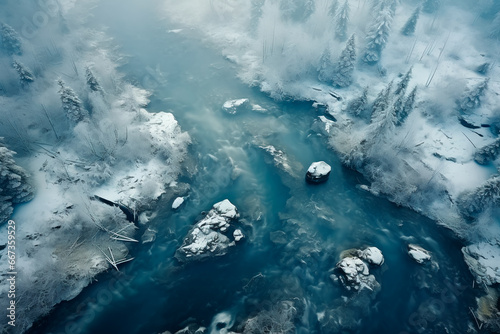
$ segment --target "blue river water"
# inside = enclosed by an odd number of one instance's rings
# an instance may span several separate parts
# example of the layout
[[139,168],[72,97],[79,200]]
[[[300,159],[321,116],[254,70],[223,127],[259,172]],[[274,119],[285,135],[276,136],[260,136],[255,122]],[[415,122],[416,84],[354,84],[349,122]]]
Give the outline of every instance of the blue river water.
[[[194,31],[167,32],[177,28],[157,15],[155,0],[150,5],[133,1],[106,0],[96,8],[89,24],[108,27],[107,32],[127,57],[127,63],[120,68],[128,80],[153,92],[148,111],[172,111],[184,131],[189,131],[193,141],[190,151],[192,159],[181,181],[190,184],[187,201],[178,211],[171,211],[171,199],[160,199],[157,205],[158,215],[147,224],[158,232],[154,242],[133,246],[131,253],[135,260],[121,267],[121,272],[110,271],[101,275],[74,300],[62,303],[34,326],[30,333],[161,333],[167,330],[174,333],[192,322],[209,328],[212,318],[221,312],[230,313],[235,323],[234,331],[249,317],[283,300],[299,301],[301,316],[295,321],[297,333],[465,333],[473,323],[468,306],[473,305],[476,292],[472,287],[473,279],[462,258],[460,241],[450,232],[425,217],[376,197],[358,187],[365,182],[360,174],[343,167],[333,151],[328,148],[325,137],[312,130],[314,121],[321,112],[313,108],[310,102],[274,101],[257,89],[244,85],[236,76],[236,66],[204,42]],[[188,265],[179,264],[173,256],[192,224],[215,203],[226,198],[238,207],[241,217],[241,225],[247,237],[226,256]],[[382,287],[378,294],[348,292],[329,277],[343,250],[375,246],[382,250],[385,260],[384,266],[371,270]],[[304,176],[309,163],[323,159],[333,167],[328,183],[315,186],[305,183]],[[285,152],[297,172],[292,175],[275,166],[261,145],[272,145]],[[246,98],[266,109],[262,111],[240,109],[235,115],[225,112],[221,106],[226,100]],[[408,243],[416,243],[432,252],[433,262],[420,266],[407,255]],[[318,317],[333,314],[343,318],[341,327],[323,327]],[[110,19],[107,14],[119,5],[123,14]]]

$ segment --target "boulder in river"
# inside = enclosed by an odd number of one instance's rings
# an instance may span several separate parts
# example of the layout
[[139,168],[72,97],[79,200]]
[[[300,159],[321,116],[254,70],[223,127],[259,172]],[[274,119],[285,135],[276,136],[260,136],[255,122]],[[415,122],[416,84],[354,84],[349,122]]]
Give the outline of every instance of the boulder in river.
[[421,264],[425,262],[430,260],[431,258],[430,252],[419,246],[413,244],[409,244],[408,247],[408,253],[410,257],[414,259],[417,263]]
[[227,254],[229,247],[235,245],[235,241],[239,241],[244,236],[241,230],[235,229],[232,223],[240,216],[237,209],[227,198],[226,200],[216,203],[203,219],[198,221],[185,238],[183,244],[176,252],[175,256],[179,261],[184,262],[199,260],[210,257],[221,256]]
[[315,162],[311,164],[307,171],[306,176],[306,181],[310,183],[319,183],[326,182],[328,179],[331,171],[331,167],[327,163],[323,161],[318,161],[320,162]]
[[358,291],[362,289],[366,288],[372,291],[378,290],[380,286],[376,280],[374,275],[371,275],[369,271],[369,265],[373,265],[380,266],[385,262],[381,251],[375,247],[369,247],[364,250],[353,250],[347,252],[348,256],[344,257],[341,261],[337,263],[336,268],[340,271],[340,275],[338,277],[345,287],[349,290],[353,289]]

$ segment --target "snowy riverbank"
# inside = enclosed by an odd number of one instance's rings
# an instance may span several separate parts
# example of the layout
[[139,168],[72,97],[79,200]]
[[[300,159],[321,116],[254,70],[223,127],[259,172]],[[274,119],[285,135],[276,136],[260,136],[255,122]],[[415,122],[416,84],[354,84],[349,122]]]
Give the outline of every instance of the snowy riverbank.
[[[56,303],[76,297],[101,272],[132,259],[134,254],[130,254],[131,245],[141,238],[136,223],[147,224],[146,220],[137,219],[136,214],[155,209],[155,201],[167,192],[170,197],[186,191],[186,185],[177,183],[190,142],[189,134],[182,132],[172,113],[150,113],[144,109],[148,103],[148,92],[125,82],[117,68],[122,60],[116,55],[112,55],[113,44],[100,32],[83,27],[89,3],[63,1],[49,5],[42,2],[38,5],[23,0],[15,5],[3,4],[0,19],[18,32],[10,35],[20,46],[18,52],[9,52],[4,34],[0,58],[2,66],[0,101],[2,105],[2,117],[1,130],[6,146],[18,152],[14,160],[30,174],[29,180],[36,192],[33,200],[16,208],[12,218],[16,223],[16,288],[17,292],[15,332],[21,333],[30,327],[35,320],[49,312]],[[48,19],[28,35],[15,18],[44,16]],[[0,287],[2,309],[7,307],[7,277],[2,276]],[[128,211],[104,203],[96,199],[94,195],[119,203]],[[30,73],[30,80],[15,68],[14,61]],[[7,261],[1,261],[1,271],[7,273]],[[2,233],[1,244],[6,244],[7,233]],[[2,260],[8,251],[5,247],[1,252]],[[7,330],[7,324],[3,320],[1,330]]]

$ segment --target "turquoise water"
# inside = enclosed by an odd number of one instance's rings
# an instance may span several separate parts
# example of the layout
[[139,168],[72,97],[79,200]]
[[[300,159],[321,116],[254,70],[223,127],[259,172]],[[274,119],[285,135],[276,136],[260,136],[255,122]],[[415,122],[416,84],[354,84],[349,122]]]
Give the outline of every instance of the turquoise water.
[[[159,232],[154,243],[136,245],[131,251],[134,261],[122,266],[121,271],[102,274],[74,300],[60,304],[52,313],[37,324],[29,333],[158,333],[168,330],[174,332],[193,322],[208,327],[214,316],[223,311],[229,312],[238,324],[262,310],[283,300],[299,301],[301,317],[296,321],[297,333],[332,333],[339,329],[334,327],[322,328],[317,314],[336,314],[344,319],[342,329],[346,333],[446,333],[464,333],[473,321],[467,307],[474,304],[472,278],[461,256],[460,244],[451,233],[434,222],[407,209],[395,206],[358,188],[364,181],[361,175],[343,167],[333,152],[326,147],[326,139],[311,130],[315,117],[320,113],[305,102],[276,102],[260,92],[241,83],[236,76],[236,67],[207,45],[193,31],[185,30],[178,34],[166,32],[178,27],[158,18],[153,1],[150,6],[130,1],[108,0],[94,10],[95,15],[88,24],[109,26],[109,33],[129,60],[122,70],[130,81],[153,91],[149,111],[172,111],[180,124],[193,138],[191,152],[197,166],[182,178],[192,186],[186,204],[177,212],[171,211],[171,200],[159,200],[158,215],[148,224]],[[215,203],[226,198],[237,206],[241,215],[241,226],[248,237],[227,256],[182,266],[172,257],[194,222]],[[378,294],[350,294],[329,278],[343,250],[376,245],[385,255],[385,265],[371,270],[382,287]],[[323,159],[333,167],[328,183],[316,186],[305,184],[304,175],[309,163]],[[283,150],[297,168],[297,175],[290,175],[275,166],[268,155],[257,146],[266,144]],[[266,109],[266,113],[243,109],[234,115],[226,113],[221,106],[226,100],[247,98]],[[431,251],[435,264],[418,265],[407,256],[406,247],[409,242],[418,244]],[[126,13],[110,20],[106,14],[118,4]],[[275,243],[270,239],[277,232],[285,237],[285,243]]]

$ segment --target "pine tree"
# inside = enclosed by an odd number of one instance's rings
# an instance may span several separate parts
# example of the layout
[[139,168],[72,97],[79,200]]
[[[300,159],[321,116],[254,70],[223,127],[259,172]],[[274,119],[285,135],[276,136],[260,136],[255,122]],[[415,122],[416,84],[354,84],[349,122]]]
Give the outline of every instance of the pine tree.
[[341,8],[336,16],[335,36],[337,40],[341,41],[345,41],[347,37],[347,27],[349,20],[350,7],[349,6],[348,1],[345,1],[343,6]]
[[28,181],[28,175],[25,170],[18,166],[13,159],[14,152],[8,149],[0,142],[0,222],[7,220],[13,212],[13,205],[29,201],[33,198],[33,190]]
[[348,41],[344,49],[341,54],[338,62],[336,66],[334,75],[333,76],[333,82],[335,86],[340,87],[346,87],[350,85],[353,81],[353,77],[354,67],[356,59],[355,38],[354,33]]
[[414,11],[412,15],[405,24],[402,29],[401,32],[403,35],[410,36],[414,34],[416,27],[417,22],[420,14],[420,7],[417,7]]
[[424,0],[423,5],[423,11],[427,13],[433,13],[437,11],[439,9],[440,5],[440,0]]
[[371,123],[375,122],[385,110],[387,110],[390,103],[390,97],[392,89],[392,83],[393,85],[392,81],[387,87],[381,90],[372,105],[371,119]]
[[381,10],[378,16],[377,16],[368,33],[366,39],[367,40],[366,47],[362,60],[368,64],[376,64],[380,60],[381,54],[387,43],[389,34],[391,30],[391,26],[393,17],[393,12],[390,6],[382,6]]
[[331,60],[330,49],[328,46],[323,52],[320,61],[318,68],[318,79],[323,82],[329,82],[332,80],[333,72],[333,65]]
[[471,111],[475,109],[480,106],[480,102],[481,98],[485,93],[488,86],[489,78],[487,78],[475,86],[471,88],[467,88],[459,102],[459,108],[462,112],[466,112]]
[[477,215],[487,208],[493,205],[500,206],[500,176],[494,176],[486,181],[486,182],[474,190],[469,192],[462,193],[458,198],[457,203],[459,209],[463,215],[471,217]]
[[21,86],[25,87],[34,82],[34,76],[31,71],[27,68],[21,63],[14,61],[12,65],[13,67],[17,72],[20,80]]
[[97,92],[102,92],[102,89],[99,83],[91,70],[87,66],[86,71],[86,80],[87,84],[92,91]]
[[66,113],[67,117],[72,121],[76,123],[82,121],[88,117],[88,112],[84,109],[82,101],[78,97],[76,93],[70,88],[66,86],[62,80],[58,80],[58,85],[59,83],[60,88],[59,92],[62,103],[63,108]]
[[0,34],[3,48],[7,51],[8,54],[13,55],[22,55],[22,46],[20,37],[16,31],[10,26],[2,22],[0,29]]
[[395,124],[396,126],[400,126],[403,122],[401,120],[401,115],[402,115],[405,103],[405,98],[404,94],[399,94],[401,95],[397,95],[397,97],[395,101],[392,106],[392,111],[395,116]]
[[347,107],[348,112],[354,115],[355,116],[359,116],[366,110],[368,102],[368,92],[369,88],[365,87],[363,91],[362,95],[350,101]]
[[478,163],[482,165],[488,164],[490,162],[495,160],[499,157],[500,153],[500,138],[496,140],[496,141],[489,145],[483,147],[477,150],[474,157],[474,160]]
[[406,99],[402,109],[397,115],[398,123],[396,124],[401,125],[405,121],[409,114],[413,111],[415,103],[417,91],[417,87],[414,87],[414,88],[410,93]]
[[491,27],[490,36],[497,39],[500,39],[500,12],[498,12],[495,17],[492,23]]
[[411,81],[412,70],[412,66],[402,78],[400,82],[398,84],[394,92],[395,95],[404,95],[408,86],[410,79]]

